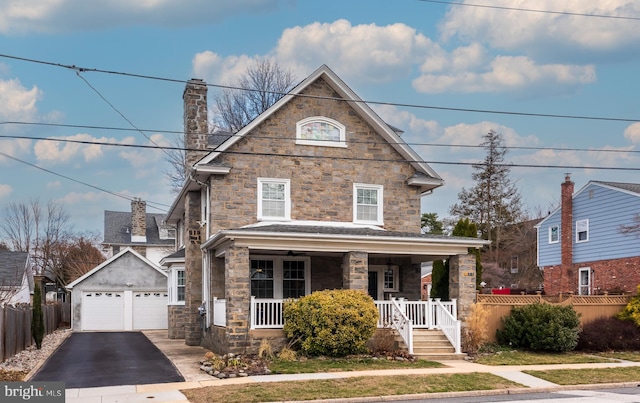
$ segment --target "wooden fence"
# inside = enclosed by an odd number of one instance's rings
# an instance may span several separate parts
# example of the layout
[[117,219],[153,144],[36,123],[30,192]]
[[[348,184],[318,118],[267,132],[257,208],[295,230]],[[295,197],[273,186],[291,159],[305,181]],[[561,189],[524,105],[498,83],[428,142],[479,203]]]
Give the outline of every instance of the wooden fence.
[[[31,329],[32,310],[30,305],[24,305],[16,307],[9,307],[11,306],[0,307],[0,361],[4,361],[34,344]],[[42,304],[45,329],[45,335],[49,334],[56,330],[63,321],[64,303]]]
[[581,325],[583,325],[601,317],[613,317],[623,309],[633,296],[631,295],[608,295],[586,296],[578,296],[571,294],[563,294],[555,296],[533,295],[496,295],[478,294],[476,302],[489,312],[486,325],[488,341],[492,342],[496,342],[496,330],[502,328],[502,319],[510,314],[513,307],[527,305],[537,303],[547,303],[559,305],[572,305],[575,311],[580,314]]

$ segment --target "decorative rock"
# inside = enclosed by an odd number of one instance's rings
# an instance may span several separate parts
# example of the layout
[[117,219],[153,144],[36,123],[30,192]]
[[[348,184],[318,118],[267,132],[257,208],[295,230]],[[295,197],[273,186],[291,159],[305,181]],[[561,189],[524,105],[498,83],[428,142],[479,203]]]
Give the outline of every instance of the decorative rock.
[[237,375],[240,377],[248,377],[248,374],[244,372],[242,372]]

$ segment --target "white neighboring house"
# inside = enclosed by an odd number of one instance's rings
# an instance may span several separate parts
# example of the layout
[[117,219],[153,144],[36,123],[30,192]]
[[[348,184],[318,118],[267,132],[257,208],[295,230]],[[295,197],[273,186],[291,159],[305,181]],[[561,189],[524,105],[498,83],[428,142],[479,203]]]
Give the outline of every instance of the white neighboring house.
[[28,252],[0,251],[0,304],[31,304],[31,297],[34,287],[34,272]]

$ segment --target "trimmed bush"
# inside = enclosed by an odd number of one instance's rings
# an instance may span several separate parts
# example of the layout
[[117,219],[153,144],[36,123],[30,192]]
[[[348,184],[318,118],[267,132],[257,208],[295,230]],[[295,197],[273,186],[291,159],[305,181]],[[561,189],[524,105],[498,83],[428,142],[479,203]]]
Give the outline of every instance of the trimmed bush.
[[42,343],[44,336],[45,331],[44,324],[44,318],[42,308],[42,304],[41,291],[40,287],[37,283],[34,288],[33,303],[32,320],[31,325],[32,335],[36,345],[37,349],[41,349]]
[[637,293],[629,302],[626,306],[617,316],[617,318],[626,321],[631,321],[635,323],[635,325],[640,326],[640,284],[637,288]]
[[287,337],[294,341],[304,354],[314,356],[323,355],[336,357],[367,352],[367,342],[373,335],[376,329],[378,315],[378,311],[372,298],[362,291],[350,290],[327,290],[315,292],[296,301],[286,302],[284,308],[284,331]]
[[597,352],[616,351],[636,351],[640,350],[640,328],[630,321],[625,321],[612,317],[601,317],[584,325],[578,341],[577,350]]
[[579,314],[570,306],[561,306],[539,303],[519,307],[514,307],[509,317],[503,318],[503,329],[499,329],[496,334],[498,343],[516,348],[523,348],[538,351],[565,352],[573,350],[577,345],[580,328]]

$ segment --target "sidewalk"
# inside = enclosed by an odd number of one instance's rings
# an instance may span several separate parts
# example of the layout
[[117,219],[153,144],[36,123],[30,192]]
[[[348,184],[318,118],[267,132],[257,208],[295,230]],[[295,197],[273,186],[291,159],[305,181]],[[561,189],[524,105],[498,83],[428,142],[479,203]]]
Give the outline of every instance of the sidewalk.
[[[294,381],[317,379],[334,379],[365,376],[413,375],[438,374],[469,373],[477,372],[493,374],[521,384],[525,388],[502,390],[463,392],[452,392],[444,394],[424,394],[425,399],[446,396],[471,396],[529,392],[536,391],[553,391],[577,388],[573,386],[561,386],[523,373],[524,370],[574,369],[640,366],[637,362],[548,365],[508,366],[497,367],[478,364],[462,360],[456,361],[439,361],[446,366],[439,368],[363,371],[282,375],[268,375],[219,380],[203,373],[195,363],[204,356],[206,350],[201,347],[186,346],[183,340],[171,340],[166,337],[166,331],[150,331],[144,333],[174,364],[185,378],[185,382],[143,385],[136,385],[66,390],[66,403],[113,403],[164,402],[187,403],[187,399],[179,390],[203,387],[220,386],[267,382]],[[609,383],[599,385],[580,385],[579,389],[591,389],[613,387]],[[368,398],[340,399],[341,402],[350,401],[366,402]],[[394,397],[390,396],[385,400],[392,401]],[[629,386],[638,386],[636,381]],[[615,384],[615,386],[626,386],[626,384]],[[381,401],[378,396],[374,401]]]

